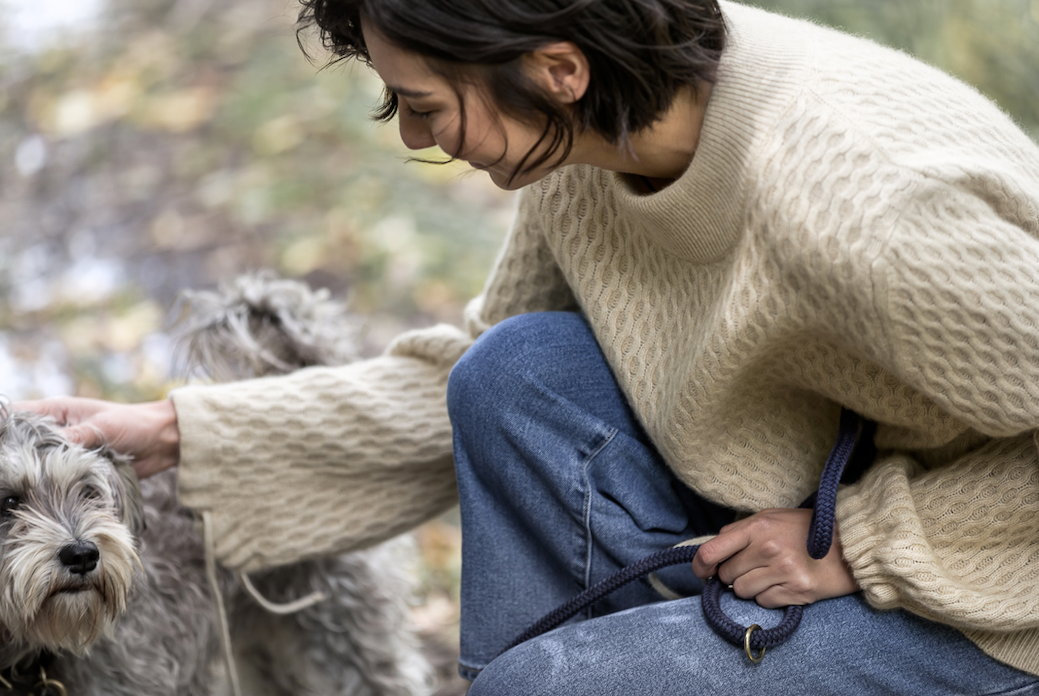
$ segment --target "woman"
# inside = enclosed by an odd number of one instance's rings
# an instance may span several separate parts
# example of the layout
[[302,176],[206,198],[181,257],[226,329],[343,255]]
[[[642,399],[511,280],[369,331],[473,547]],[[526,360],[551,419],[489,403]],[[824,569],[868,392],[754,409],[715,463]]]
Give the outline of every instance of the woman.
[[[365,59],[388,85],[380,118],[398,117],[402,139],[412,149],[435,145],[489,174],[503,188],[524,188],[515,225],[482,295],[467,309],[467,332],[442,326],[403,335],[379,358],[342,368],[314,368],[290,376],[173,391],[170,401],[129,407],[66,399],[44,404],[88,444],[99,430],[118,448],[135,452],[143,475],[179,462],[181,501],[212,514],[218,558],[243,571],[381,541],[441,512],[459,496],[464,527],[460,673],[474,681],[471,694],[918,693],[1039,693],[1039,539],[1039,453],[1039,149],[996,108],[971,89],[899,53],[813,25],[714,0],[304,0],[301,22],[315,25],[336,55]],[[706,627],[697,597],[664,602],[645,584],[620,591],[577,621],[497,656],[528,623],[631,560],[701,535],[712,535],[689,568],[666,572],[665,583],[692,594],[713,574],[734,588],[722,605],[738,622],[771,625],[778,606],[810,603],[800,630],[756,665]],[[817,562],[804,550],[810,512],[793,509],[815,489],[843,407],[876,421],[876,458],[858,481],[840,489],[832,550]]]

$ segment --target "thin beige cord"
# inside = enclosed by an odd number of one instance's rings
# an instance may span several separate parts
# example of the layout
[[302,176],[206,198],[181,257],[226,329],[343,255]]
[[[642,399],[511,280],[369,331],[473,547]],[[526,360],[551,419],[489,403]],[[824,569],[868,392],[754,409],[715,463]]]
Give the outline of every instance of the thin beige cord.
[[231,643],[230,629],[224,604],[217,577],[215,555],[215,544],[212,529],[211,517],[208,510],[201,513],[203,525],[206,573],[215,602],[221,641],[233,695],[242,696]]
[[328,599],[328,595],[319,591],[315,591],[304,597],[294,601],[282,604],[274,603],[267,599],[256,589],[248,575],[244,573],[239,573],[238,577],[243,587],[252,598],[263,608],[270,613],[280,615],[287,615],[303,610]]
[[[655,573],[650,573],[647,577],[648,582],[652,588],[666,600],[673,600],[685,598],[686,596],[678,593],[661,581]],[[675,544],[672,548],[696,545],[700,545],[714,538],[717,535],[705,535]]]

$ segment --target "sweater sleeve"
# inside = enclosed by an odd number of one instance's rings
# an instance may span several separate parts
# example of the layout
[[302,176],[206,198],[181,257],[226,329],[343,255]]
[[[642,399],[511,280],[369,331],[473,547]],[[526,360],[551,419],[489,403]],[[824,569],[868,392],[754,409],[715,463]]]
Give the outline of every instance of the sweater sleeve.
[[880,608],[902,607],[967,631],[1030,632],[1039,637],[1039,536],[1035,534],[1039,511],[1039,461],[1035,433],[1039,426],[1039,238],[1039,181],[1024,195],[980,195],[968,187],[926,179],[911,198],[883,259],[875,267],[876,305],[886,336],[887,367],[902,381],[933,402],[979,444],[937,462],[919,452],[887,452],[856,485],[841,490],[837,519],[845,556],[870,603]]
[[1039,459],[1033,433],[1016,437],[995,439],[942,468],[926,471],[907,454],[886,454],[862,480],[841,493],[838,514],[839,533],[846,559],[870,604],[882,609],[905,608],[923,616],[964,629],[1005,632],[1039,629],[1039,547],[1034,528],[1039,515]]
[[171,392],[181,434],[178,496],[185,506],[210,513],[216,558],[227,567],[249,572],[302,559],[366,547],[405,532],[456,503],[451,430],[446,407],[446,388],[450,369],[483,329],[512,314],[565,307],[572,302],[550,255],[546,251],[532,196],[524,193],[516,221],[484,293],[467,309],[469,332],[443,325],[402,334],[379,357],[339,367],[312,367],[287,375],[224,384],[189,386]]

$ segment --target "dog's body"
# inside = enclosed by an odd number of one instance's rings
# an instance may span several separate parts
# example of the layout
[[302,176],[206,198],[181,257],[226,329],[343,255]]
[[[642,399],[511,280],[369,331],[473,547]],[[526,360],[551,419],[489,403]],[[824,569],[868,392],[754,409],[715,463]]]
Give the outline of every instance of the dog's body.
[[[221,696],[232,692],[213,591],[207,575],[205,549],[194,514],[175,502],[175,472],[137,482],[128,460],[108,450],[89,451],[64,441],[51,421],[29,414],[4,412],[0,418],[0,619],[0,679],[23,680],[25,693],[61,693],[57,684],[46,690],[40,670],[73,696]],[[286,616],[269,612],[248,595],[232,572],[218,571],[216,580],[225,602],[242,694],[265,696],[299,695],[412,696],[429,691],[429,667],[407,627],[409,543],[400,541],[357,553],[304,562],[254,575],[252,579],[262,595],[275,602],[289,602],[320,591],[327,599]],[[242,376],[244,364],[255,374],[271,371],[256,366],[268,365],[285,372],[287,357],[307,351],[317,333],[304,324],[334,305],[296,284],[255,277],[244,279],[226,295],[202,294],[189,301],[205,310],[190,317],[194,356],[218,363],[214,346],[238,346],[224,358]],[[283,342],[263,349],[254,338],[269,329]],[[313,353],[303,357],[308,365],[333,360]],[[325,341],[340,356],[345,342]],[[255,357],[257,347],[268,356]],[[242,287],[253,293],[244,299]]]

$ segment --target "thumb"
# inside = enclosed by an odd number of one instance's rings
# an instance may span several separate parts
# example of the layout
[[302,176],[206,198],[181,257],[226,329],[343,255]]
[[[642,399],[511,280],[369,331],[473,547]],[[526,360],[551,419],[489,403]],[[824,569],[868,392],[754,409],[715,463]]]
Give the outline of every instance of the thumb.
[[105,439],[102,433],[96,426],[88,425],[78,425],[65,428],[62,433],[67,440],[74,444],[80,445],[86,449],[94,449],[100,447],[105,443]]

